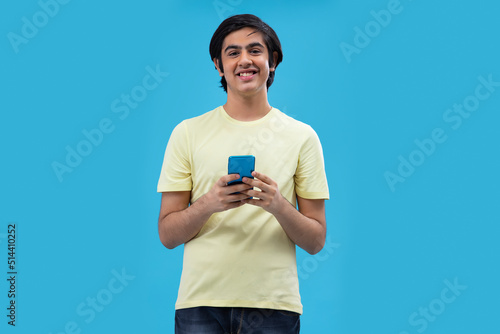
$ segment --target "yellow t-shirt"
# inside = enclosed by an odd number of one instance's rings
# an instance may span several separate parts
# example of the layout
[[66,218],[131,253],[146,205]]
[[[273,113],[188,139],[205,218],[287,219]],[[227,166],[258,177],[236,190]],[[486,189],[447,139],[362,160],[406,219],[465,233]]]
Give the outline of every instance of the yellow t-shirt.
[[[296,194],[306,199],[328,199],[329,195],[320,140],[311,127],[288,116],[274,108],[264,117],[255,121],[243,122],[231,118],[222,106],[200,116],[183,121],[174,129],[168,142],[157,190],[161,192],[180,191],[191,191],[191,204],[207,192],[220,177],[227,174],[228,157],[234,155],[255,155],[255,170],[268,176],[277,182],[281,193],[291,204],[296,205]],[[247,204],[238,208],[213,214],[194,239],[184,245],[183,267],[176,308],[180,309],[201,306],[265,308],[287,310],[302,314],[296,263],[295,244],[290,240],[274,216],[261,208]]]

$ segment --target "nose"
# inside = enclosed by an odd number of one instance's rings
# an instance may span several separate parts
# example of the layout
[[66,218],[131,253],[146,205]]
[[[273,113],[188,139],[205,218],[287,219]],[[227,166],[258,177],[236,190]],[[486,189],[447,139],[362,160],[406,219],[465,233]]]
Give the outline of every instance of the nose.
[[248,52],[245,50],[241,52],[241,55],[239,61],[239,66],[246,67],[253,63],[250,57]]

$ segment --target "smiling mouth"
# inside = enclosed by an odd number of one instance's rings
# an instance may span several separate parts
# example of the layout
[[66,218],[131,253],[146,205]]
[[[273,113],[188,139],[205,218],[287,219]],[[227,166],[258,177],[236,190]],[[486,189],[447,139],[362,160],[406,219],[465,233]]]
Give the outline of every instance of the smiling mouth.
[[246,77],[256,74],[256,72],[255,71],[251,71],[249,72],[242,72],[237,75],[241,77]]

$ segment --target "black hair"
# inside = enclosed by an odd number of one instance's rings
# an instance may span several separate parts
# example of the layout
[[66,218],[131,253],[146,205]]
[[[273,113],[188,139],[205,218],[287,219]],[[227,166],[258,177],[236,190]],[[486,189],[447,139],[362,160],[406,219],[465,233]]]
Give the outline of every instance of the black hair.
[[[269,53],[269,66],[276,68],[283,58],[283,55],[280,41],[275,31],[258,17],[251,14],[233,15],[222,22],[214,33],[210,42],[209,50],[212,62],[215,58],[216,59],[222,73],[224,71],[221,57],[223,42],[226,36],[235,31],[248,27],[253,28],[263,34],[265,43]],[[267,81],[267,89],[271,86],[274,80],[275,71],[271,71]],[[227,93],[227,83],[223,75],[221,79],[221,86]],[[277,57],[275,65],[274,64],[273,52],[277,52]]]

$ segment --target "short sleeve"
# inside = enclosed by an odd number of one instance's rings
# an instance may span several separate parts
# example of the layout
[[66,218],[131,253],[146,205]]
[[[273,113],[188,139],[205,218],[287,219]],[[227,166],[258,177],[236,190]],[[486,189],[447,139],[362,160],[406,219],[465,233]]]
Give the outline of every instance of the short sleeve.
[[308,127],[307,136],[302,145],[299,154],[298,164],[295,176],[295,185],[297,195],[303,198],[310,199],[329,199],[329,192],[325,169],[322,146],[316,133],[312,128]]
[[157,187],[157,192],[182,191],[191,191],[192,189],[191,167],[189,145],[186,123],[182,122],[174,128],[168,142],[164,157],[163,163]]

